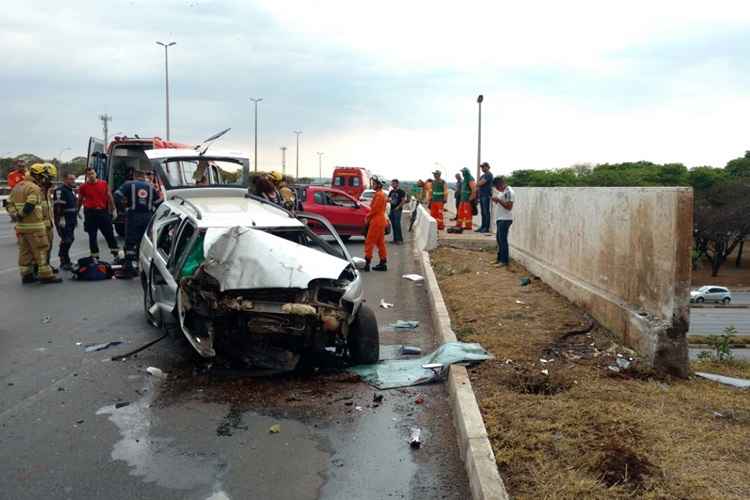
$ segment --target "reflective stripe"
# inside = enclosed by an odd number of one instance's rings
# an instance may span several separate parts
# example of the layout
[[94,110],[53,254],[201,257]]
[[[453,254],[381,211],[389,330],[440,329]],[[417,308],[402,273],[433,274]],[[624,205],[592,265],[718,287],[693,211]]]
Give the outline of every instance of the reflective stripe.
[[36,230],[45,229],[45,222],[26,223],[20,222],[16,224],[16,229],[20,231],[31,230]]
[[77,212],[77,209],[75,208],[67,208],[62,211],[64,212]]
[[135,208],[135,202],[136,198],[135,189],[135,184],[131,184],[131,201],[130,208],[133,209]]

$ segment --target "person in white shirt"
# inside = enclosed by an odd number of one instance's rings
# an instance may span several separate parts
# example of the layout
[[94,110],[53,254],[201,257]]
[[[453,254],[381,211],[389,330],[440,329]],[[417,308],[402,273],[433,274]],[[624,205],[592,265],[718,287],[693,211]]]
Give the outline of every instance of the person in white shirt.
[[508,266],[509,262],[509,256],[508,235],[510,227],[513,221],[513,215],[512,211],[514,203],[514,193],[511,187],[507,185],[503,176],[498,176],[493,179],[492,201],[496,206],[496,235],[498,247],[497,262],[498,267]]

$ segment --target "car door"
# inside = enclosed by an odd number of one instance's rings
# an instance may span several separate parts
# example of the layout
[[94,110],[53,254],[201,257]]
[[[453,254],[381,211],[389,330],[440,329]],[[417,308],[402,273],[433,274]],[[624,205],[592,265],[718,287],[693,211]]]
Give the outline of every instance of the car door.
[[334,203],[332,210],[335,214],[335,221],[332,219],[334,226],[340,234],[349,235],[361,235],[365,224],[365,219],[367,212],[357,200],[345,192],[328,191],[328,197]]
[[146,277],[150,269],[152,257],[155,251],[156,234],[159,227],[171,218],[176,218],[167,204],[163,204],[156,210],[149,223],[140,244],[139,257],[139,266]]
[[158,303],[163,313],[162,317],[169,320],[173,320],[171,313],[176,302],[177,283],[170,270],[170,264],[181,221],[177,216],[166,220],[156,228],[156,250],[153,254],[150,270],[149,283],[153,302]]
[[709,289],[706,299],[708,301],[720,301],[722,298],[722,290],[719,288],[714,287]]

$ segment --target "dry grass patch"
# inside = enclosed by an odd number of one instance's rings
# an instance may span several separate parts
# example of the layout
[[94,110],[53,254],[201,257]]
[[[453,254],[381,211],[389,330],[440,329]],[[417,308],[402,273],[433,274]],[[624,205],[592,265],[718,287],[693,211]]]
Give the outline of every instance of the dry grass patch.
[[[513,498],[750,498],[750,394],[697,378],[688,380],[660,379],[640,367],[636,354],[617,345],[612,334],[593,324],[585,314],[515,263],[507,269],[495,269],[491,253],[441,247],[432,253],[432,261],[456,331],[462,340],[479,342],[497,357],[469,370],[500,470]],[[699,365],[700,370],[736,376],[750,376],[747,365],[731,365]],[[529,286],[520,286],[521,277],[532,277]]]

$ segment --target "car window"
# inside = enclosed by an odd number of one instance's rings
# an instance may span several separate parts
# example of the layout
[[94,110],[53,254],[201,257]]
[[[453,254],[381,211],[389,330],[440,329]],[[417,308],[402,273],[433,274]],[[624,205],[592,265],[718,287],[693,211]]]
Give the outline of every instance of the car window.
[[718,288],[712,288],[708,291],[711,293],[721,293],[725,291],[724,289]]
[[316,204],[322,205],[326,205],[327,203],[327,198],[324,192],[318,191],[314,193],[314,199]]
[[154,214],[150,221],[143,236],[150,240],[154,223],[158,220],[163,220],[171,215],[171,211],[167,204],[162,204],[157,210]]
[[176,219],[167,223],[159,229],[159,233],[157,237],[157,248],[164,258],[168,260],[174,238],[177,231],[180,219]]
[[350,177],[349,184],[349,185],[354,187],[358,187],[361,185],[360,178],[358,177]]
[[345,178],[342,176],[336,176],[334,182],[335,185],[338,186],[344,186],[345,184]]
[[357,205],[355,201],[349,197],[341,193],[335,193],[331,192],[329,195],[333,202],[339,206],[350,208],[355,208]]
[[195,232],[195,227],[192,222],[188,221],[182,226],[182,229],[179,234],[177,242],[175,246],[175,250],[172,255],[170,269],[176,269],[183,259],[185,251]]

